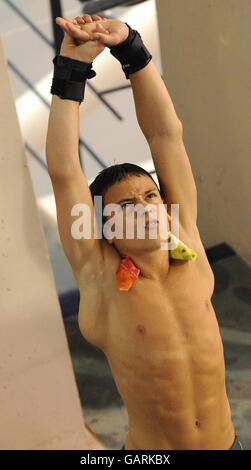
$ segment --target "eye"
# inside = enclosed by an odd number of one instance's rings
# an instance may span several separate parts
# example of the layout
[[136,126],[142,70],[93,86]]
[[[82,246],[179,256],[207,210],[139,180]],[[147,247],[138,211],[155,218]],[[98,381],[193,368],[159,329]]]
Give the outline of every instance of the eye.
[[127,204],[129,206],[129,210],[130,210],[131,207],[130,206],[133,206],[133,204],[129,203],[125,203],[121,205],[122,210],[125,206],[126,207]]
[[155,193],[150,193],[152,194],[148,195],[149,197],[153,195],[153,196],[157,197]]

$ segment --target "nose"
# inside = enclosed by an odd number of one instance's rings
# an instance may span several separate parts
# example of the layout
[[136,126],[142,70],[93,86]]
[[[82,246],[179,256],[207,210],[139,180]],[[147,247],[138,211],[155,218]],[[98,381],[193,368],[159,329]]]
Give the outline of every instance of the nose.
[[157,217],[157,209],[156,205],[152,204],[148,202],[143,201],[142,204],[143,208],[142,209],[141,215],[142,219],[143,217],[147,218],[146,217],[152,218],[150,217],[155,216]]

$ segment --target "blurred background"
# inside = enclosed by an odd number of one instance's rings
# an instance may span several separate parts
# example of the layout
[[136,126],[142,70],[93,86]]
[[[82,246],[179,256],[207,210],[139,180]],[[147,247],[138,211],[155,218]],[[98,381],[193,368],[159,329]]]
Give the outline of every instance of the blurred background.
[[[56,0],[47,1],[3,0],[0,5],[0,27],[27,158],[54,276],[60,305],[85,421],[91,431],[110,449],[120,449],[128,430],[128,417],[104,354],[85,340],[80,333],[77,321],[79,292],[69,264],[61,245],[57,228],[55,201],[46,163],[45,146],[51,98],[50,90],[53,72],[52,60],[58,52],[63,38],[63,32],[55,22],[57,16],[73,18],[84,13],[101,14],[106,17],[120,19],[139,31],[168,89],[184,129],[184,141],[190,160],[198,192],[198,226],[207,255],[215,276],[215,291],[212,299],[223,339],[226,367],[226,384],[235,428],[245,449],[251,449],[251,304],[250,269],[251,261],[250,238],[251,231],[250,158],[250,54],[249,50],[251,6],[249,0],[188,0],[144,0],[140,1],[106,0]],[[107,48],[92,64],[97,76],[87,82],[84,102],[80,105],[80,131],[79,148],[82,168],[90,184],[100,170],[115,163],[129,162],[138,164],[147,170],[158,183],[149,148],[137,122],[130,80],[126,80],[120,65]]]

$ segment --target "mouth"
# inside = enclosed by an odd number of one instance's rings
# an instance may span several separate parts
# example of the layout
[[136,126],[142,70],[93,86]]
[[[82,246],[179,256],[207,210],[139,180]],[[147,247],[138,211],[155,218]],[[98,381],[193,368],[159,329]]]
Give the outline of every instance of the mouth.
[[157,220],[153,220],[151,221],[147,221],[145,225],[145,228],[149,228],[154,227],[159,224],[159,221]]

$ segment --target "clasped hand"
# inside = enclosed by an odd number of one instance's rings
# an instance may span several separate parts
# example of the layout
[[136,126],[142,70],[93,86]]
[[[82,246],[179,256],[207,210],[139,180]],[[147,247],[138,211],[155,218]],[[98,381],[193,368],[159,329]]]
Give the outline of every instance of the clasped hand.
[[99,15],[89,15],[87,14],[82,17],[79,16],[74,19],[57,17],[56,22],[64,31],[66,34],[61,46],[60,54],[74,59],[90,63],[104,50],[106,46],[113,47],[125,41],[129,34],[129,28],[125,23],[119,20],[111,20]]

